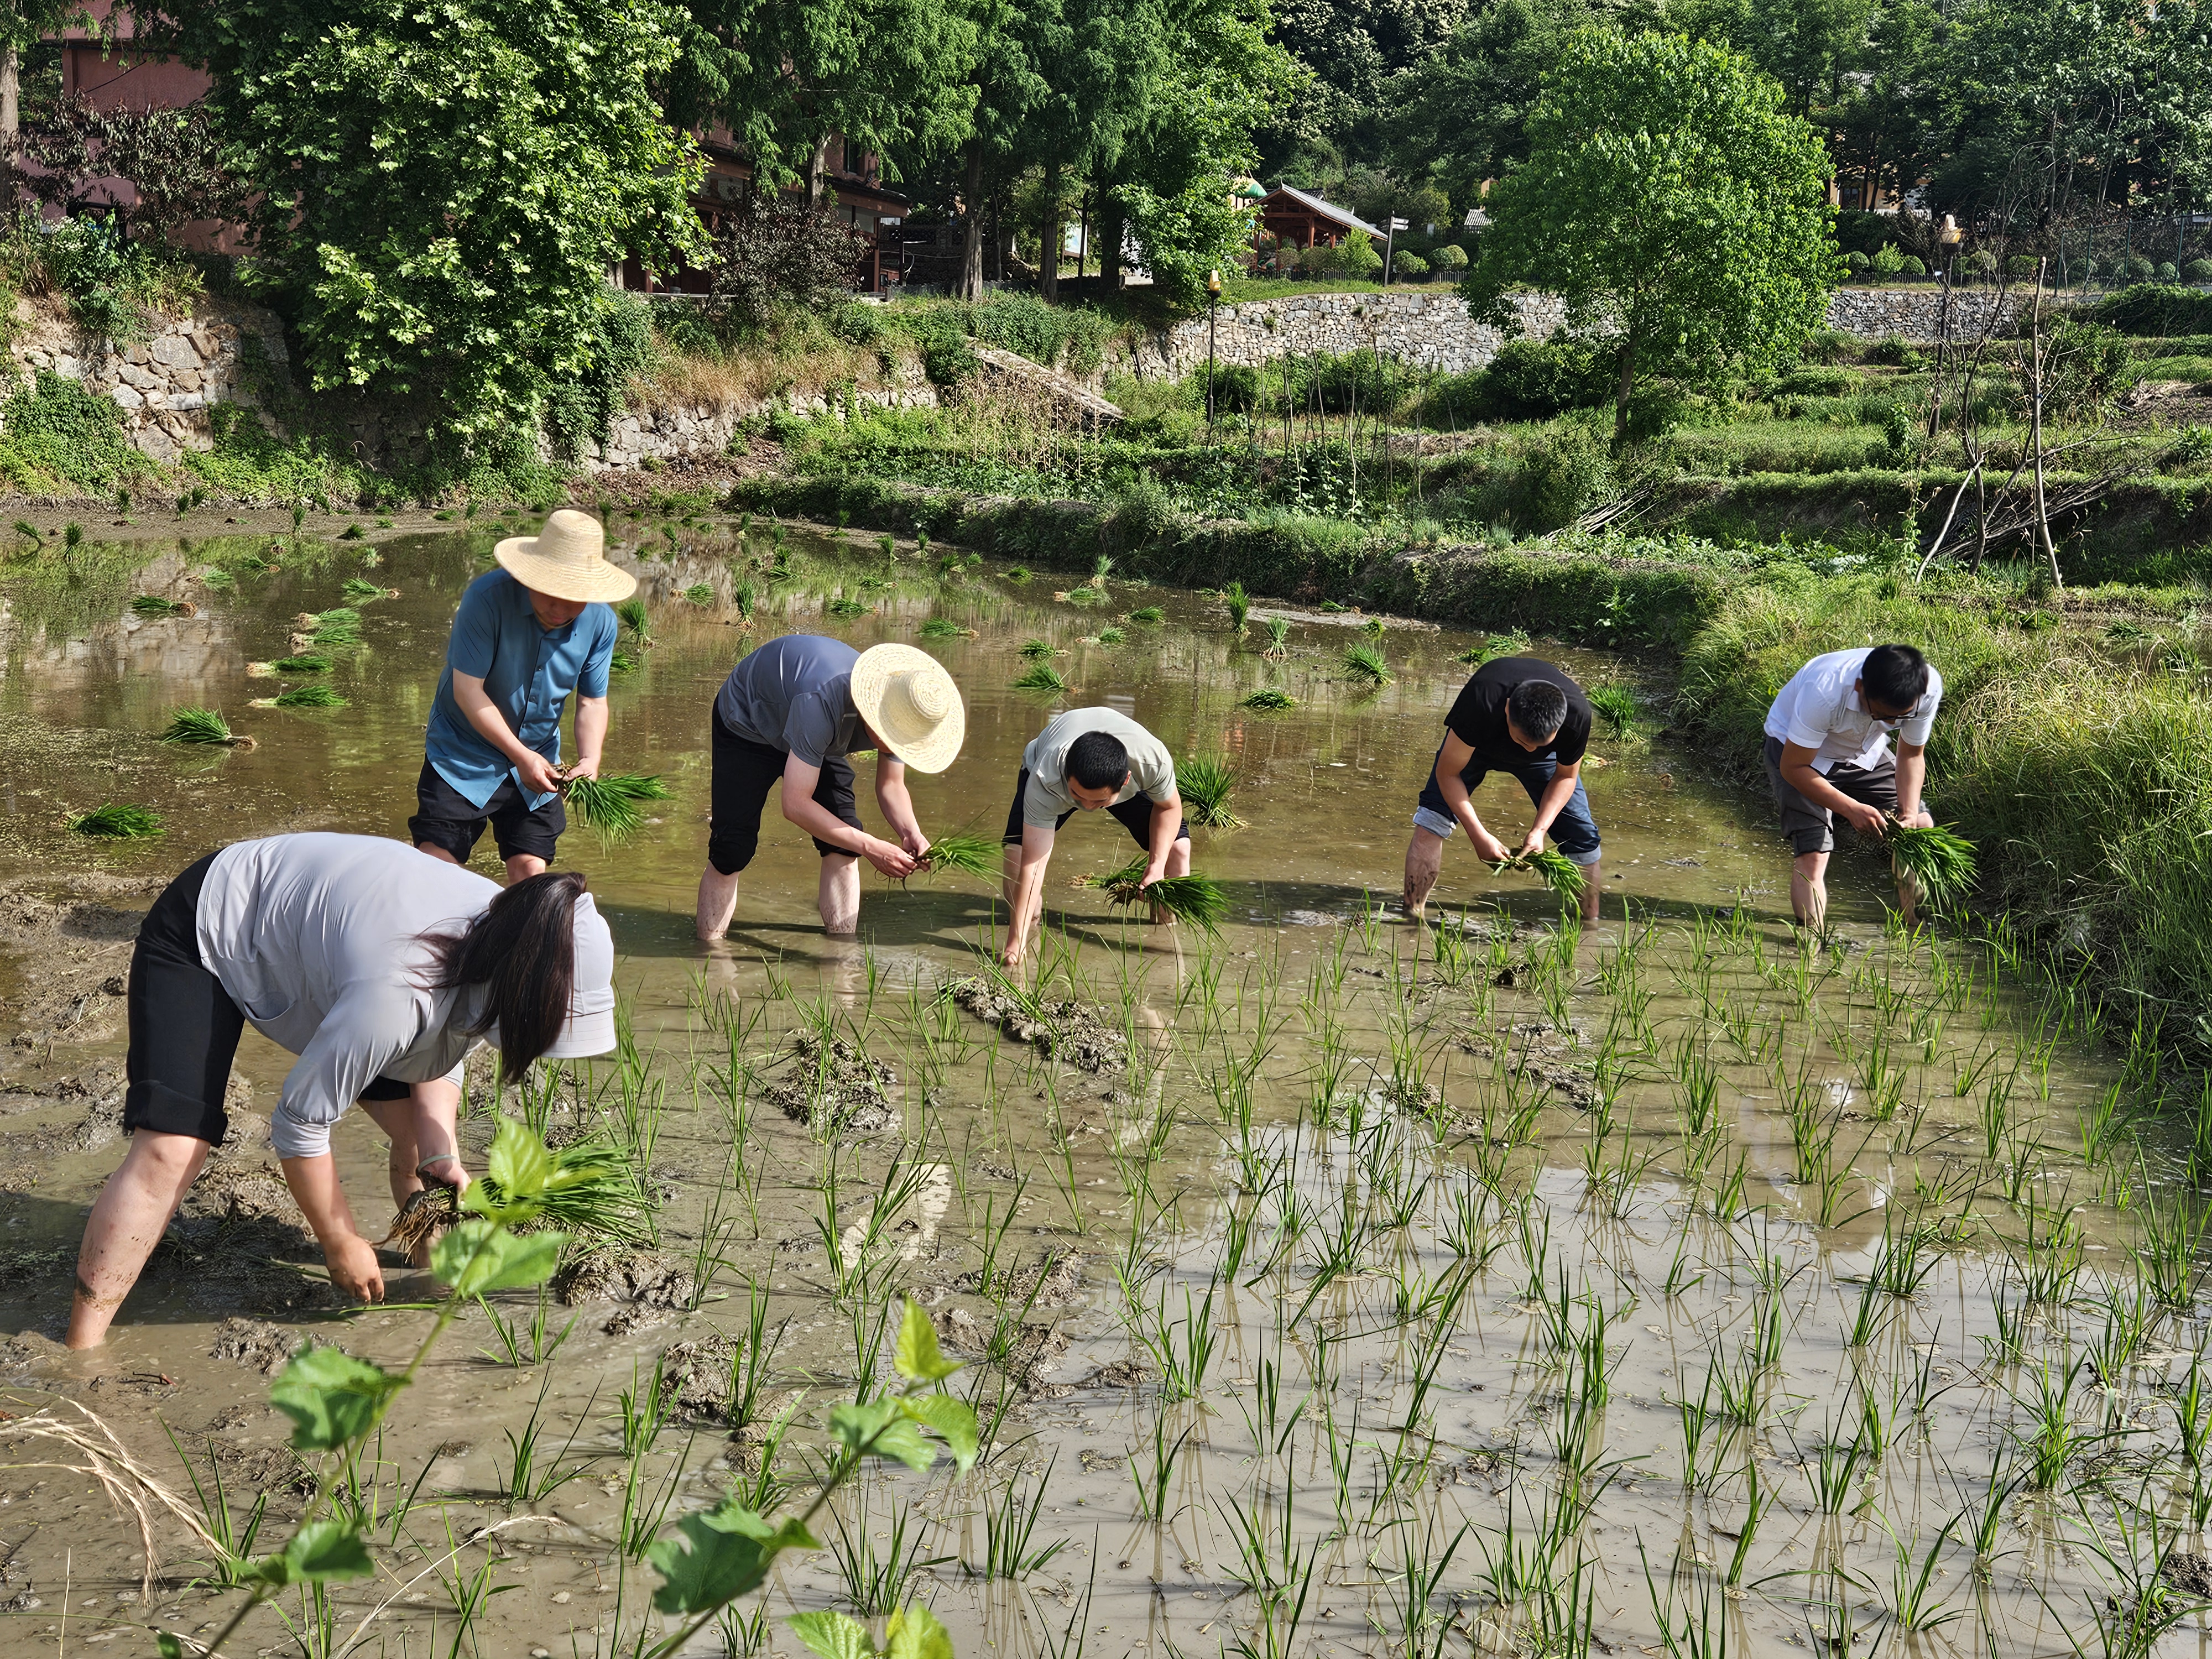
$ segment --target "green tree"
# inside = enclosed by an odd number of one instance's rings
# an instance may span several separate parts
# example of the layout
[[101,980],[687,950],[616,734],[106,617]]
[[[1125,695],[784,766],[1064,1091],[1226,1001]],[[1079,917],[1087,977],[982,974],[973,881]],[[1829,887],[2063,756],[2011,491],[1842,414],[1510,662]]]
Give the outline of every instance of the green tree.
[[232,172],[260,189],[253,277],[278,293],[296,318],[313,384],[434,398],[441,430],[471,439],[532,430],[548,389],[587,374],[607,349],[608,267],[630,252],[663,270],[704,246],[691,197],[701,169],[693,145],[664,119],[648,83],[674,61],[680,16],[650,0],[174,0],[163,21],[169,45],[216,77],[210,101]]
[[1615,442],[1628,435],[1631,398],[1641,376],[1709,385],[1736,372],[1786,363],[1821,319],[1838,268],[1826,195],[1829,168],[1820,139],[1802,120],[1783,112],[1778,84],[1728,49],[1674,35],[1632,35],[1593,27],[1569,39],[1528,121],[1529,159],[1502,179],[1488,198],[1494,224],[1463,287],[1476,313],[1502,318],[1508,286],[1526,283],[1561,295],[1571,326],[1609,328],[1618,346]]

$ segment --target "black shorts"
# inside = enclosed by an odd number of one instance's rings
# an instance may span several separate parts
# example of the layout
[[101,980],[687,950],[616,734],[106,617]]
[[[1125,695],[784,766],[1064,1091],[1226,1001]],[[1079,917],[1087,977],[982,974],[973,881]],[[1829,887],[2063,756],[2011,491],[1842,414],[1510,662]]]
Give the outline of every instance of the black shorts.
[[[717,716],[710,715],[712,738],[711,813],[708,862],[718,873],[732,876],[748,866],[757,851],[761,819],[769,790],[781,779],[790,753],[742,738],[728,731]],[[812,799],[856,831],[863,828],[856,811],[854,770],[845,757],[828,757],[821,767]],[[856,855],[817,837],[812,843],[822,857]]]
[[[242,1012],[201,960],[197,939],[197,907],[214,854],[189,866],[162,891],[143,921],[130,967],[126,996],[129,1040],[123,1122],[125,1134],[142,1127],[221,1144],[228,1128],[224,1103],[228,1079],[245,1021]],[[407,1097],[410,1085],[378,1077],[363,1091],[362,1098],[380,1101]]]
[[[1125,827],[1140,848],[1150,853],[1151,815],[1154,802],[1141,790],[1127,799],[1103,809]],[[1024,827],[1024,802],[1030,774],[1026,768],[1020,769],[1002,841],[1009,844],[1019,844]],[[1188,840],[1188,819],[1179,822],[1175,840]],[[1075,813],[1072,811],[1060,814],[1055,820],[1055,830],[1063,827]]]
[[[1831,852],[1834,847],[1833,815],[1830,809],[1814,805],[1784,779],[1781,770],[1784,740],[1768,736],[1764,745],[1765,768],[1780,811],[1781,828],[1796,855]],[[1863,769],[1849,763],[1837,763],[1824,776],[1828,783],[1844,795],[1894,816],[1899,806],[1894,754],[1887,754],[1875,768]]]
[[409,822],[410,837],[417,845],[435,846],[466,866],[487,823],[492,827],[501,860],[532,855],[551,863],[559,837],[567,827],[564,803],[557,794],[533,811],[526,807],[520,787],[510,775],[481,807],[457,791],[426,759],[418,780],[418,811]]

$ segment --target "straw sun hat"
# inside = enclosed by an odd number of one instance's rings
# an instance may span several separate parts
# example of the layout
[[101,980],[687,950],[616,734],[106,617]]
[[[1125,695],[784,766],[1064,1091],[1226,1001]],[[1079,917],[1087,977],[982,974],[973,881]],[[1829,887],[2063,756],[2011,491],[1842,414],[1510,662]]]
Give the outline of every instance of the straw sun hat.
[[564,508],[552,512],[538,536],[507,538],[496,544],[494,551],[497,562],[528,588],[565,600],[613,602],[629,597],[636,589],[636,577],[606,560],[601,522],[584,512]]
[[944,771],[958,755],[965,736],[964,705],[949,671],[925,652],[904,644],[887,643],[872,647],[860,653],[850,676],[852,698],[863,720],[886,749],[905,764],[927,775]]

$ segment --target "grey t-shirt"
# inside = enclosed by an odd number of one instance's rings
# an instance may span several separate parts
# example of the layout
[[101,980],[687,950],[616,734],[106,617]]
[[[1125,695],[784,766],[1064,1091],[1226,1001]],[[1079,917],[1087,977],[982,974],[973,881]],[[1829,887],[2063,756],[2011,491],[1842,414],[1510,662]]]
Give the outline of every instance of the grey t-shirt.
[[315,1156],[328,1152],[331,1128],[374,1079],[413,1083],[457,1075],[465,1055],[483,1041],[465,1032],[482,1011],[482,987],[433,991],[422,984],[431,959],[418,934],[459,931],[482,914],[501,890],[493,881],[386,838],[320,832],[283,835],[236,843],[217,854],[209,869],[195,915],[200,959],[258,1030],[300,1058],[287,1076],[272,1122],[272,1145],[282,1158]]
[[1128,753],[1130,776],[1110,804],[1118,805],[1141,793],[1157,803],[1176,792],[1176,772],[1170,750],[1144,727],[1110,708],[1097,707],[1069,710],[1054,718],[1025,748],[1023,761],[1030,776],[1022,803],[1024,824],[1051,828],[1061,816],[1076,810],[1078,805],[1066,785],[1066,754],[1077,738],[1091,732],[1106,732],[1121,739]]
[[849,682],[860,653],[848,642],[824,636],[794,635],[771,640],[739,660],[715,698],[715,713],[722,726],[736,736],[795,756],[806,764],[819,767],[826,758],[847,755],[861,729]]

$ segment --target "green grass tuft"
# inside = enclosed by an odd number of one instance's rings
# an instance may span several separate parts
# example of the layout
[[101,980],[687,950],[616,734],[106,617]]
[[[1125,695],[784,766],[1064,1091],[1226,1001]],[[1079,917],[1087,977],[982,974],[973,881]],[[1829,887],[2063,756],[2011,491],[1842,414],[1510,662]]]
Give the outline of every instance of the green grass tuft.
[[667,799],[671,793],[658,775],[608,775],[595,778],[575,778],[566,781],[562,793],[580,823],[592,830],[609,845],[629,840],[643,826],[645,817],[640,803]]
[[1587,700],[1594,714],[1604,722],[1612,737],[1617,739],[1626,738],[1640,712],[1639,701],[1632,688],[1618,684],[1609,684],[1591,689],[1587,694]]
[[77,833],[89,836],[111,839],[136,839],[158,836],[163,833],[162,821],[157,814],[144,807],[125,804],[106,804],[70,820],[70,828]]
[[1191,822],[1203,828],[1228,830],[1246,827],[1245,821],[1229,809],[1228,801],[1237,781],[1237,775],[1225,757],[1199,757],[1178,763],[1176,769],[1177,789]]

